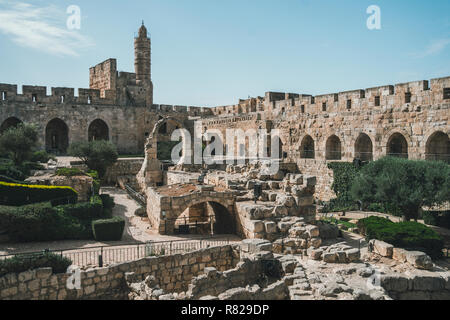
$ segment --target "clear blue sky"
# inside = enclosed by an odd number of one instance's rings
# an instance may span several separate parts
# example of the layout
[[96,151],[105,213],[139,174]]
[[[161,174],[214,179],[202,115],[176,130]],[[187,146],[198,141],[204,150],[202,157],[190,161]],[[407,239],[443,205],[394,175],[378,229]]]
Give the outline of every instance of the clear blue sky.
[[[118,58],[118,70],[134,72],[133,38],[143,19],[151,34],[152,42],[152,74],[155,103],[168,104],[210,106],[234,104],[241,98],[263,95],[267,91],[321,94],[445,76],[450,76],[450,0],[394,0],[379,1],[353,0],[202,0],[60,1],[0,0],[0,83],[9,83],[88,88],[88,68],[108,58]],[[68,5],[78,5],[81,10],[81,29],[73,32],[66,29],[67,12]],[[366,27],[367,7],[375,4],[381,8],[381,30],[370,30]]]

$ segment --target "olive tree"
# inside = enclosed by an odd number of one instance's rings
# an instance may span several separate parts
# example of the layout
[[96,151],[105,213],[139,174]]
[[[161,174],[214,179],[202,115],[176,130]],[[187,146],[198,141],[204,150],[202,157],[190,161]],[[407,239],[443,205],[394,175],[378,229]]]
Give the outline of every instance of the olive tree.
[[351,189],[351,194],[354,199],[363,201],[365,203],[390,203],[396,205],[401,211],[405,221],[414,220],[418,220],[420,211],[423,206],[430,206],[444,203],[450,200],[450,165],[446,163],[442,162],[415,160],[409,160],[398,158],[386,157],[368,164],[362,169],[353,182]]
[[70,145],[68,151],[69,155],[79,158],[89,169],[94,170],[98,172],[100,178],[103,178],[106,173],[106,170],[118,160],[118,154],[115,145],[108,141],[98,140],[100,141],[82,142],[74,143]]
[[37,146],[38,139],[37,135],[37,131],[34,126],[26,124],[20,124],[16,127],[12,127],[3,132],[0,136],[0,153],[5,157],[11,159],[16,166],[20,166],[26,161],[32,160],[34,152]]

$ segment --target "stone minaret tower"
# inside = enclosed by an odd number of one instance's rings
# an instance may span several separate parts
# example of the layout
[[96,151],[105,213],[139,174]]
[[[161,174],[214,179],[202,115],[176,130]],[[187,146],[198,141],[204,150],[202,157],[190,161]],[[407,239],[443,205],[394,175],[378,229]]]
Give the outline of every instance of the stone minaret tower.
[[146,90],[147,104],[152,105],[153,87],[151,79],[151,41],[147,34],[147,30],[142,21],[142,25],[139,30],[138,35],[134,40],[135,56],[135,62],[136,84],[145,88]]

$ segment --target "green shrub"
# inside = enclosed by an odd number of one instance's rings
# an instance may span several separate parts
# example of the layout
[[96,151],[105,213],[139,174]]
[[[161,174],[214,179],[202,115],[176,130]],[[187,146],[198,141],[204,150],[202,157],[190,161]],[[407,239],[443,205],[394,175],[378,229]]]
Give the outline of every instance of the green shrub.
[[359,220],[358,225],[360,233],[366,235],[366,240],[377,239],[391,244],[397,247],[409,250],[417,250],[426,252],[431,258],[440,258],[442,255],[442,251],[444,243],[441,237],[432,229],[422,224],[415,222],[405,222],[395,223],[387,219],[378,217],[370,217],[370,218]]
[[85,176],[86,174],[81,170],[77,168],[61,168],[56,170],[56,175],[61,176],[69,177],[78,176]]
[[65,214],[69,215],[78,219],[84,220],[88,219],[92,220],[104,218],[105,216],[103,212],[103,206],[100,197],[96,196],[91,198],[89,202],[83,202],[75,204],[59,206],[59,208],[63,210]]
[[3,176],[5,176],[14,179],[14,180],[23,181],[26,177],[18,168],[12,165],[12,163],[1,163],[0,166],[0,175]]
[[70,265],[72,265],[72,261],[70,259],[57,254],[51,253],[40,253],[36,254],[30,254],[18,255],[8,259],[0,260],[0,277],[5,275],[9,273],[18,273],[26,271],[40,268],[51,267],[54,274],[65,273]]
[[121,240],[124,231],[125,225],[125,220],[120,217],[115,217],[110,219],[93,221],[92,224],[92,228],[95,240],[100,241],[117,241]]
[[49,203],[40,203],[18,207],[14,207],[0,206],[0,222],[3,228],[7,230],[10,240],[17,242],[48,241],[70,239],[84,239],[79,235],[83,233],[83,227],[77,219],[66,215],[60,210],[58,210]]
[[34,162],[46,163],[51,159],[56,161],[56,158],[45,151],[37,151],[35,153],[34,151],[31,161]]
[[29,204],[49,201],[57,199],[70,198],[72,201],[77,199],[77,192],[70,187],[35,185],[16,184],[12,183],[0,182],[0,205],[19,206]]

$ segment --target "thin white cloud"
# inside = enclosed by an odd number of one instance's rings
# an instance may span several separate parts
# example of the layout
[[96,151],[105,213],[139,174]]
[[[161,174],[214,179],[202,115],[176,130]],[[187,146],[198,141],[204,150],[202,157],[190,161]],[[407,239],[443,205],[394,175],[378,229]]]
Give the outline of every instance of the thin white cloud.
[[55,6],[39,7],[26,3],[0,0],[0,32],[6,35],[17,44],[24,47],[28,47],[54,55],[61,56],[78,56],[81,49],[95,45],[90,38],[83,35],[77,30],[69,30],[66,26],[66,20],[69,16],[65,11]]
[[435,40],[431,42],[428,46],[423,52],[415,54],[413,55],[417,58],[422,58],[438,54],[446,49],[446,48],[450,43],[450,38],[444,38],[436,40]]

